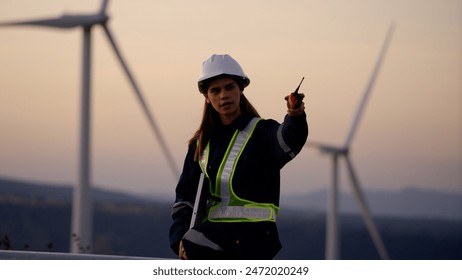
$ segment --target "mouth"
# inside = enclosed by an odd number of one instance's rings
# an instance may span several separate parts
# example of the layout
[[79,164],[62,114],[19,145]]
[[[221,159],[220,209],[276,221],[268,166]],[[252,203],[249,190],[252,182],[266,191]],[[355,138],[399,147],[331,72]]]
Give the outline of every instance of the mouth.
[[227,107],[233,104],[232,102],[224,102],[224,103],[219,106],[221,107]]

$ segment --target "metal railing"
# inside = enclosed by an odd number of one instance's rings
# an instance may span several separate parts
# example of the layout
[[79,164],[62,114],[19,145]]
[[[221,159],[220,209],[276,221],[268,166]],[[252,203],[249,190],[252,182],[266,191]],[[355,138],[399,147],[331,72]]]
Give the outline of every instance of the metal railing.
[[0,260],[149,260],[162,259],[160,258],[139,257],[133,256],[104,255],[92,254],[81,254],[67,253],[49,252],[27,251],[1,250],[0,251]]

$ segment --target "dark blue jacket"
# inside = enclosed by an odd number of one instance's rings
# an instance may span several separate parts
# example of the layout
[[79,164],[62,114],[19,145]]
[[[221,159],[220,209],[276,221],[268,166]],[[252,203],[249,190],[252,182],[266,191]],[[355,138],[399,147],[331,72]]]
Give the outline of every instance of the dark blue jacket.
[[[249,141],[243,151],[236,167],[232,183],[234,191],[238,197],[248,200],[261,203],[271,203],[279,207],[280,187],[280,169],[300,152],[306,141],[308,134],[308,126],[305,114],[295,117],[285,116],[284,123],[280,124],[274,120],[261,120],[257,125]],[[281,248],[275,222],[254,222],[228,223],[206,222],[206,225],[200,225],[196,228],[209,238],[226,250],[234,251],[236,258],[253,258],[248,255],[264,249],[274,256]],[[192,143],[189,147],[184,163],[183,170],[176,188],[176,198],[172,213],[173,222],[169,233],[171,249],[177,254],[180,241],[189,228],[194,203],[198,186],[201,170],[198,162],[193,160],[197,144]],[[207,169],[207,173],[211,178],[211,185],[214,190],[217,172],[230,141],[235,131],[244,129],[253,116],[246,114],[241,114],[231,125],[222,125],[216,128],[212,134],[210,141],[210,151]],[[204,199],[210,199],[209,183],[207,178],[204,182]],[[239,243],[239,248],[235,248],[236,243]],[[261,236],[266,235],[266,239]],[[264,258],[259,256],[255,258]]]

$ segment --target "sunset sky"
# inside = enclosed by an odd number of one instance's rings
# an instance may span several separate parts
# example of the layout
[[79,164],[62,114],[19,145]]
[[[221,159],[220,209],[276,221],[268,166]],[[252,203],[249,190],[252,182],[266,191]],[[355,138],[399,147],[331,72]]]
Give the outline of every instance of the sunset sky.
[[[226,1],[150,1],[146,0],[109,2],[110,27],[172,151],[178,167],[182,167],[188,140],[199,125],[204,98],[197,91],[201,62],[214,53],[228,53],[239,61],[252,82],[244,92],[263,117],[282,121],[286,110],[284,96],[294,90],[303,76],[305,80],[299,91],[304,92],[310,130],[309,141],[319,141],[339,145],[343,143],[391,22],[396,23],[396,29],[363,118],[353,142],[351,156],[364,189],[397,191],[410,186],[443,191],[462,191],[462,1],[451,0],[329,1],[290,0]],[[82,29],[59,30],[33,27],[1,27],[0,32],[0,176],[37,182],[75,184],[77,179],[82,35]],[[92,34],[92,181],[94,185],[128,192],[173,195],[177,180],[171,173],[155,138],[101,28],[95,27]],[[282,194],[305,193],[329,187],[331,177],[331,159],[314,149],[306,148],[282,172]],[[55,17],[67,13],[92,13],[99,10],[100,1],[0,0],[0,22]],[[349,191],[348,179],[342,174],[342,189]]]

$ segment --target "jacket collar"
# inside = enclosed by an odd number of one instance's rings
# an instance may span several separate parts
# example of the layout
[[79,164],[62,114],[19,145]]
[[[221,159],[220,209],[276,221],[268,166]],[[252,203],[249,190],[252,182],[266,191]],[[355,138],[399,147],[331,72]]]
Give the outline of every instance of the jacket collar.
[[235,129],[242,131],[247,125],[252,118],[253,120],[253,116],[251,114],[247,113],[243,113],[237,117],[231,124],[227,125],[221,125],[225,128],[228,128],[233,130],[237,130]]

